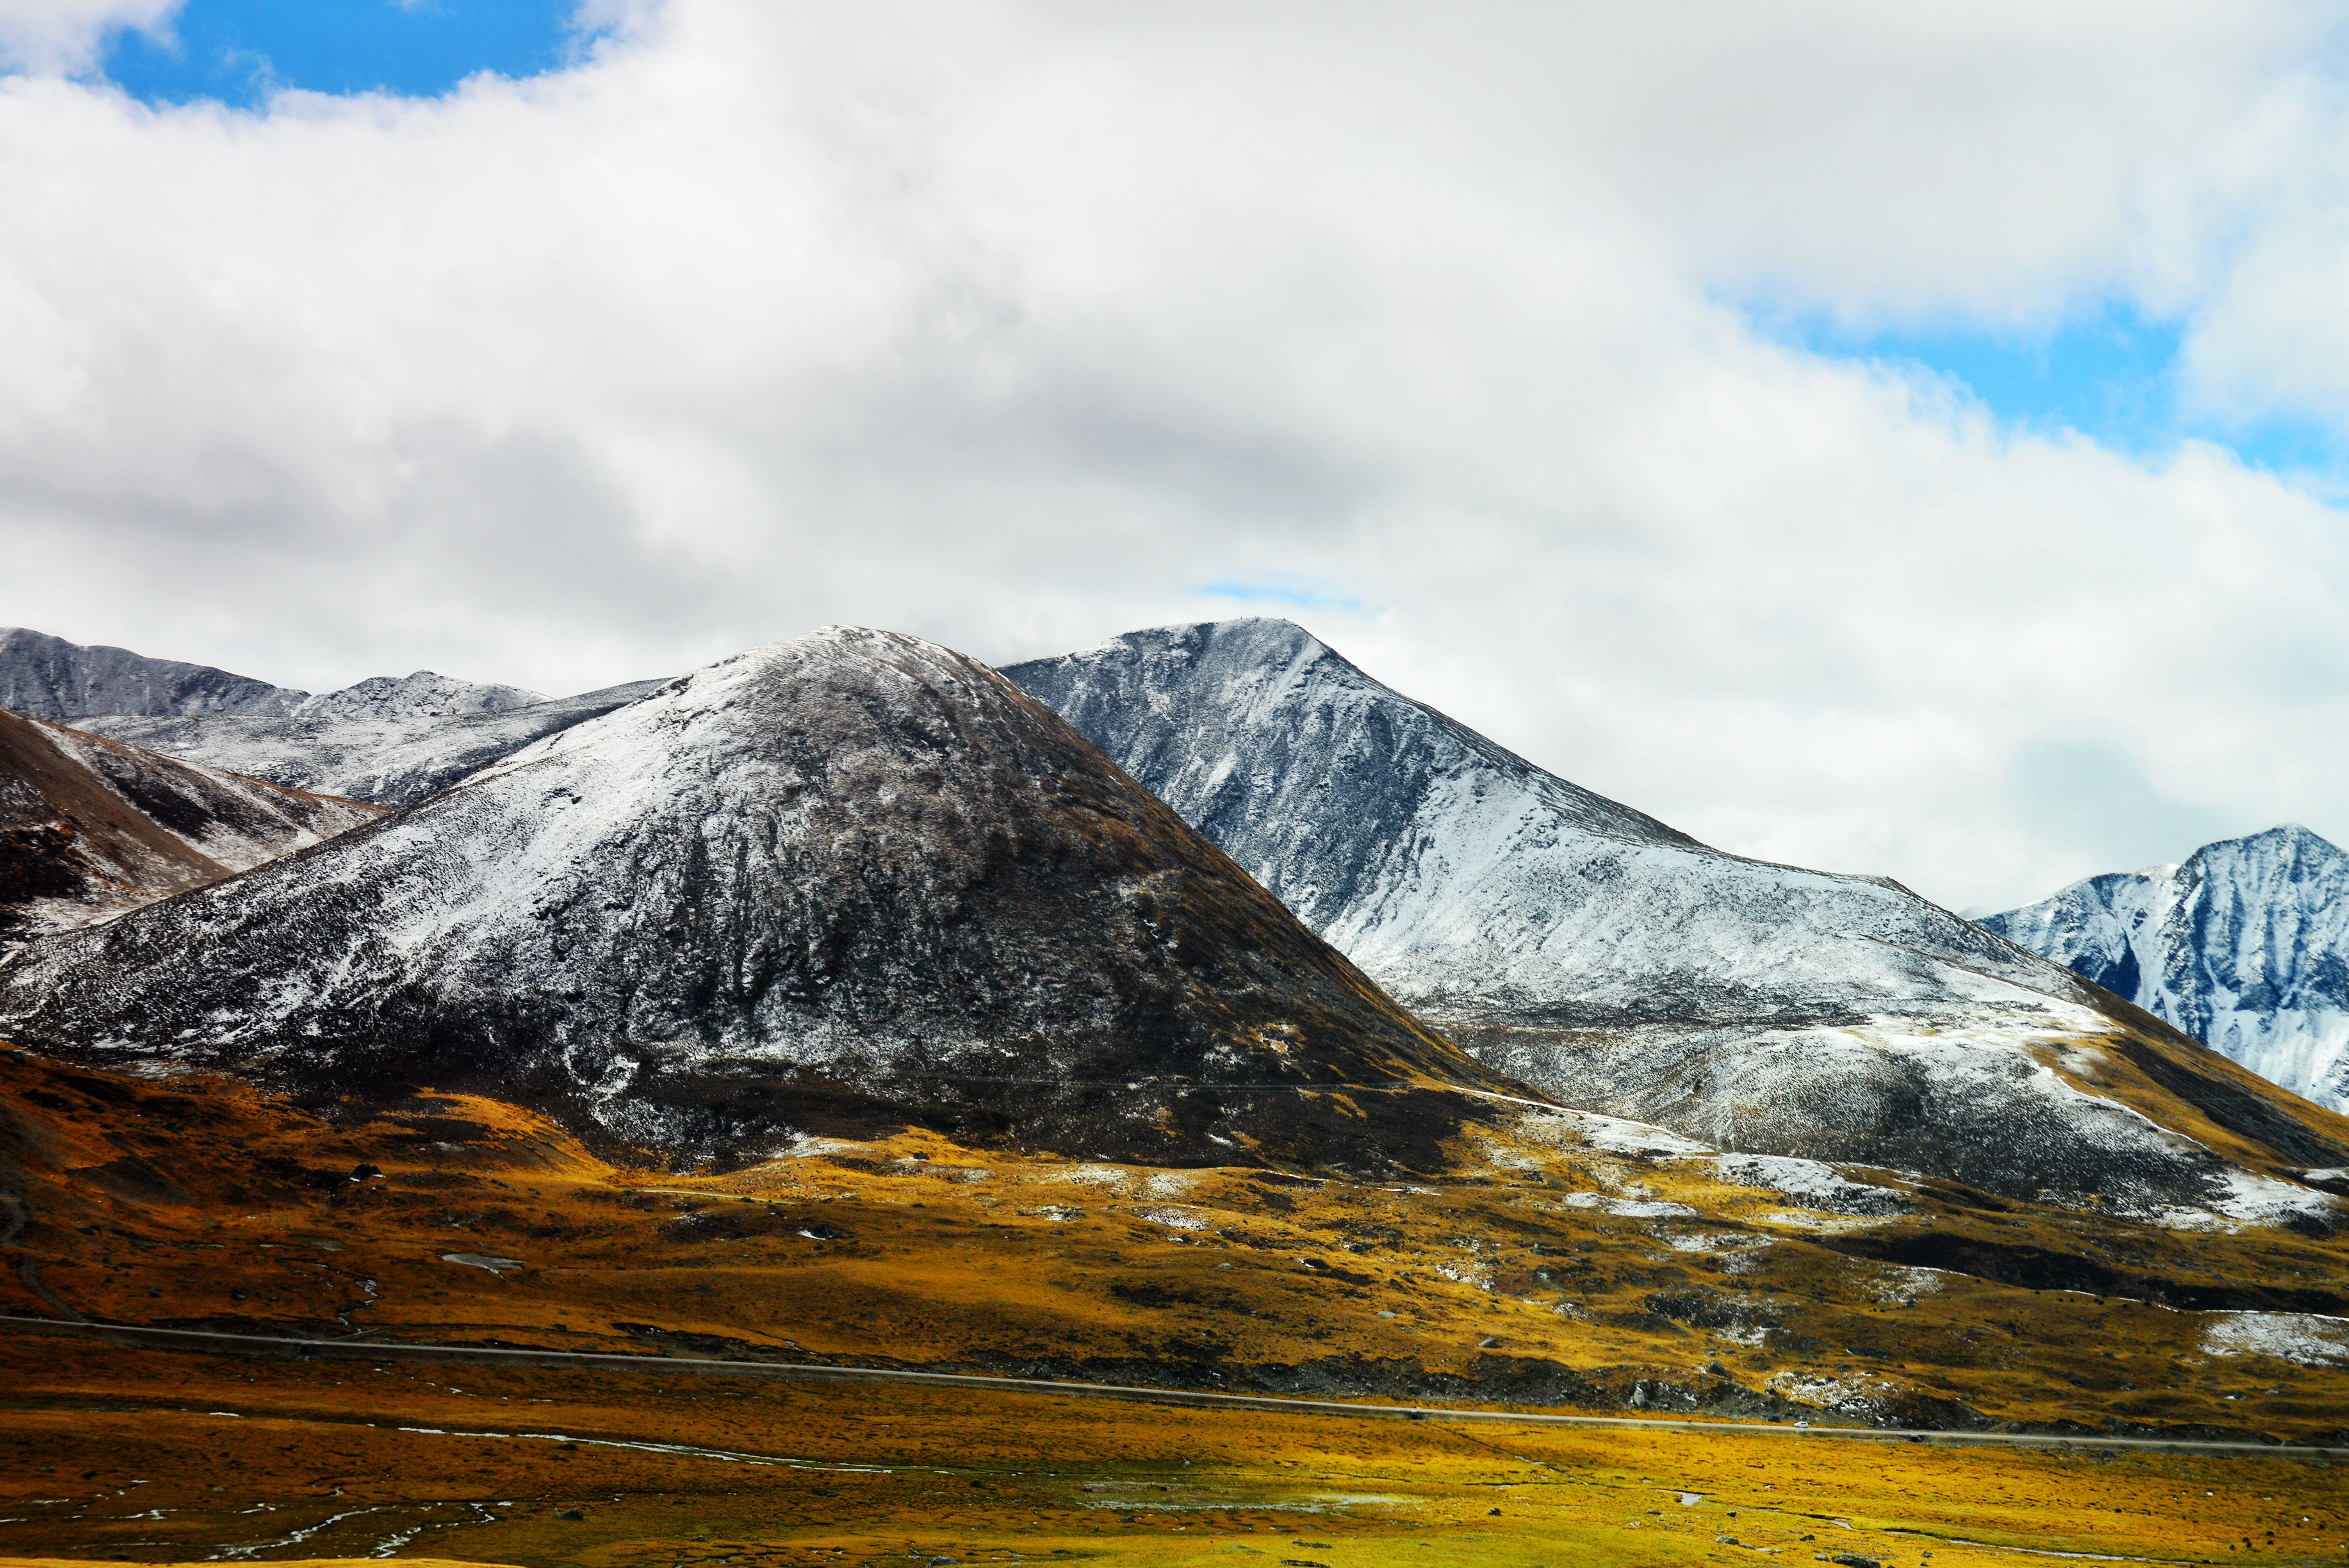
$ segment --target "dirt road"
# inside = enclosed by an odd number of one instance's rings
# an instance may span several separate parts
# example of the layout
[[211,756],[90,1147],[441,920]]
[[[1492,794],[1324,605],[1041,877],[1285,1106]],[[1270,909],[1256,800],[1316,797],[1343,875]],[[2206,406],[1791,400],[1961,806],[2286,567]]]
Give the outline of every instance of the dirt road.
[[1444,1405],[1403,1406],[1083,1383],[978,1375],[629,1354],[419,1345],[365,1338],[302,1339],[0,1315],[0,1332],[93,1338],[146,1349],[307,1359],[419,1362],[736,1377],[792,1382],[895,1383],[940,1387],[1319,1415],[1332,1418],[1738,1434],[1816,1440],[1926,1443],[1943,1446],[2130,1450],[2321,1459],[2349,1459],[2349,1449],[2252,1442],[1813,1426],[1483,1409]]

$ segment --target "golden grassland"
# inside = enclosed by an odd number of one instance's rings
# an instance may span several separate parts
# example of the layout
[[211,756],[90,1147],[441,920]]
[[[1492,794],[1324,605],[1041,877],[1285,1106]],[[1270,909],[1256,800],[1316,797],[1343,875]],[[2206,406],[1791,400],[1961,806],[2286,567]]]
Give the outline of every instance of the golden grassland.
[[616,1568],[668,1563],[1037,1558],[1121,1563],[1641,1563],[1857,1554],[1887,1564],[2016,1563],[2015,1548],[2185,1562],[2339,1562],[2349,1541],[2349,1477],[2319,1462],[2079,1450],[1995,1452],[1842,1442],[1789,1432],[1705,1435],[1359,1421],[1296,1415],[1145,1407],[983,1392],[512,1370],[231,1360],[46,1341],[37,1357],[14,1357],[0,1436],[1,1550],[84,1557],[360,1556],[389,1548],[476,1561]]
[[[312,1117],[229,1081],[147,1082],[0,1055],[0,1311],[255,1332],[629,1352],[646,1362],[630,1372],[246,1361],[0,1333],[0,1553],[145,1560],[403,1554],[605,1568],[710,1563],[1043,1558],[1107,1562],[1647,1563],[1847,1554],[1933,1568],[2035,1549],[2180,1561],[2349,1561],[2344,1473],[2323,1460],[2099,1449],[1997,1452],[1841,1441],[1791,1430],[1794,1421],[2323,1440],[2349,1426],[2349,1371],[2213,1350],[2209,1314],[2017,1282],[2062,1268],[2189,1298],[2306,1305],[2349,1278],[2342,1241],[2270,1229],[2178,1233],[1925,1184],[1904,1216],[1821,1214],[1668,1161],[1603,1152],[1535,1118],[1464,1134],[1446,1171],[1378,1185],[1247,1169],[1164,1171],[972,1149],[916,1130],[706,1178],[617,1167],[515,1107],[450,1095]],[[1331,1398],[1777,1420],[1749,1436],[1448,1425],[1069,1400],[1021,1394],[667,1376],[667,1354],[960,1369]],[[1904,1237],[1962,1242],[1971,1274],[1889,1264]]]

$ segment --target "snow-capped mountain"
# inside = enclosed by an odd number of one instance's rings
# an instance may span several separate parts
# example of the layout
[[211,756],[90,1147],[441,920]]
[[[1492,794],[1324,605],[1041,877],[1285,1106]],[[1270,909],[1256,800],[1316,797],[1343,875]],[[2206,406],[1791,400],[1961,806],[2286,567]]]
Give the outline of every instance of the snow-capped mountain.
[[381,676],[336,692],[308,698],[285,716],[211,714],[193,717],[124,717],[85,719],[90,729],[176,757],[297,787],[396,807],[419,799],[548,735],[622,707],[664,684],[652,679],[564,698],[547,699],[512,687],[471,684],[422,671],[401,681]]
[[[1391,992],[1489,1064],[1581,1108],[1655,1122],[1722,1148],[1916,1168],[2004,1192],[2104,1192],[2156,1211],[2301,1202],[2280,1184],[2260,1200],[2240,1199],[2226,1162],[2177,1130],[2240,1114],[2249,1078],[2185,1041],[2114,1018],[2070,972],[1880,879],[1818,872],[1726,855],[1639,812],[1562,780],[1371,678],[1289,622],[1253,619],[1135,632],[1085,651],[1007,667],[1006,673],[1054,707]],[[2331,1165],[2349,1148],[2349,1127],[2308,1107],[2284,1109],[2257,1139],[2271,1170]]]
[[2032,905],[1987,918],[1982,925],[2061,964],[2145,1008],[2272,1082],[2333,1109],[2349,1109],[2349,853],[2299,825],[2287,824],[2255,835],[2205,845],[2181,864],[2088,878]]
[[84,645],[26,628],[0,628],[0,707],[47,719],[77,720],[101,715],[285,714],[308,698],[308,694],[199,665],[147,657],[119,647]]
[[1550,775],[1439,713],[1372,680],[1300,628],[1282,620],[1254,619],[1133,633],[1091,651],[1007,667],[1005,673],[1055,707],[1407,1005],[1440,1015],[1564,1026],[1624,1021],[1795,1022],[1846,1018],[1890,1002],[1968,1003],[2049,982],[2051,966],[1887,882],[1755,862],[1713,851],[1651,818]]
[[215,882],[379,817],[380,810],[194,766],[53,723],[0,710],[0,946],[30,935],[79,926],[191,888]]
[[99,1059],[157,1059],[243,1069],[300,1093],[343,1093],[367,1082],[473,1086],[554,1109],[579,1125],[685,1154],[747,1159],[802,1135],[908,1121],[1134,1157],[1231,1162],[1264,1154],[1383,1166],[1481,1111],[1454,1085],[1524,1093],[1433,1036],[1063,722],[993,671],[945,649],[889,633],[834,628],[733,657],[531,746],[405,811],[238,879],[28,947],[0,967],[0,1033],[38,1048]]

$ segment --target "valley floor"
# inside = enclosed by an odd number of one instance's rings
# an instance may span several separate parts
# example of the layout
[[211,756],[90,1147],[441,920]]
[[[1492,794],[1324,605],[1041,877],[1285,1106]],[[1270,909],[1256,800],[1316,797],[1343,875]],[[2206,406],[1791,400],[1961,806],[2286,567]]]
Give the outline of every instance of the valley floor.
[[2349,1472],[2306,1460],[2132,1454],[2108,1449],[1997,1453],[1764,1434],[1704,1436],[1327,1420],[1284,1415],[1173,1409],[984,1393],[662,1378],[654,1369],[586,1379],[519,1369],[452,1379],[445,1368],[186,1357],[11,1337],[0,1404],[0,1551],[11,1555],[171,1561],[419,1556],[598,1568],[713,1563],[1052,1561],[1115,1563],[1535,1564],[1738,1562],[1762,1555],[1963,1568],[2054,1553],[2159,1562],[2340,1562],[2349,1542]]
[[[223,1079],[144,1080],[0,1053],[0,1314],[281,1336],[626,1354],[622,1368],[493,1367],[368,1357],[294,1362],[136,1348],[0,1328],[0,1555],[158,1562],[406,1556],[600,1568],[880,1561],[1504,1564],[1720,1563],[1760,1555],[1943,1568],[2054,1553],[2163,1562],[2349,1562],[2349,1460],[2145,1451],[2116,1439],[2341,1445],[2349,1417],[2344,1240],[2269,1226],[2175,1232],[1876,1172],[1698,1158],[1629,1124],[1514,1110],[1465,1135],[1444,1169],[1376,1183],[1259,1169],[1155,1170],[965,1145],[916,1130],[703,1176],[612,1164],[514,1107],[447,1095],[301,1109]],[[684,1375],[679,1357],[960,1371],[1335,1399],[1758,1424],[1750,1431],[1607,1430],[1165,1407],[998,1391]],[[1835,1439],[1887,1426],[2066,1439],[2069,1449],[2000,1451]]]

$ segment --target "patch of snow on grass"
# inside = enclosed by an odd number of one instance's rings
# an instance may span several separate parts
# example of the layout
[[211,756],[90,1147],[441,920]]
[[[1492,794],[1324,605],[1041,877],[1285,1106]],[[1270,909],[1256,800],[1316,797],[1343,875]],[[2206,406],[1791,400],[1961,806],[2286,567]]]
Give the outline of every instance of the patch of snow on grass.
[[1887,1265],[1879,1273],[1874,1285],[1874,1299],[1882,1302],[1906,1302],[1920,1295],[1938,1294],[1942,1290],[1945,1272],[1922,1266]]
[[1714,1152],[1713,1147],[1650,1123],[1578,1110],[1563,1109],[1554,1113],[1529,1113],[1517,1119],[1514,1130],[1527,1140],[1560,1149],[1578,1145],[1609,1153],[1637,1155],[1705,1155]]
[[2336,1367],[2349,1364],[2349,1319],[2312,1315],[2231,1312],[2215,1314],[2202,1335],[2202,1350],[2212,1356],[2265,1355],[2309,1367]]
[[1071,1167],[1062,1170],[1047,1169],[1034,1173],[1033,1180],[1086,1186],[1095,1186],[1121,1192],[1128,1191],[1134,1186],[1134,1173],[1121,1167],[1096,1164]]
[[2229,1218],[2253,1223],[2281,1223],[2298,1216],[2329,1214],[2338,1208],[2333,1197],[2292,1183],[2239,1170],[2228,1170],[2221,1178],[2229,1191],[2211,1206]]
[[853,1152],[865,1149],[867,1145],[861,1142],[802,1135],[781,1158],[801,1159],[824,1157]]
[[1699,1212],[1684,1204],[1662,1201],[1626,1200],[1594,1191],[1561,1193],[1558,1201],[1568,1207],[1594,1209],[1611,1215],[1639,1218],[1689,1217]]
[[1684,1233],[1659,1237],[1666,1245],[1678,1252],[1717,1254],[1764,1247],[1771,1244],[1770,1239],[1738,1233]]
[[1729,1184],[1764,1189],[1825,1212],[1878,1216],[1904,1212],[1912,1206],[1904,1193],[1847,1178],[1833,1167],[1816,1161],[1780,1156],[1742,1154],[1720,1156],[1711,1161],[1718,1180]]
[[1836,1216],[1805,1211],[1778,1211],[1763,1215],[1763,1222],[1824,1234],[1830,1234],[1867,1229],[1878,1222],[1872,1217]]
[[1484,1265],[1441,1263],[1433,1265],[1433,1272],[1444,1277],[1489,1294],[1494,1289],[1491,1270]]
[[1842,1377],[1787,1371],[1772,1376],[1766,1387],[1788,1400],[1852,1416],[1871,1417],[1880,1410],[1887,1400],[1899,1391],[1897,1386],[1880,1379],[1858,1376]]

